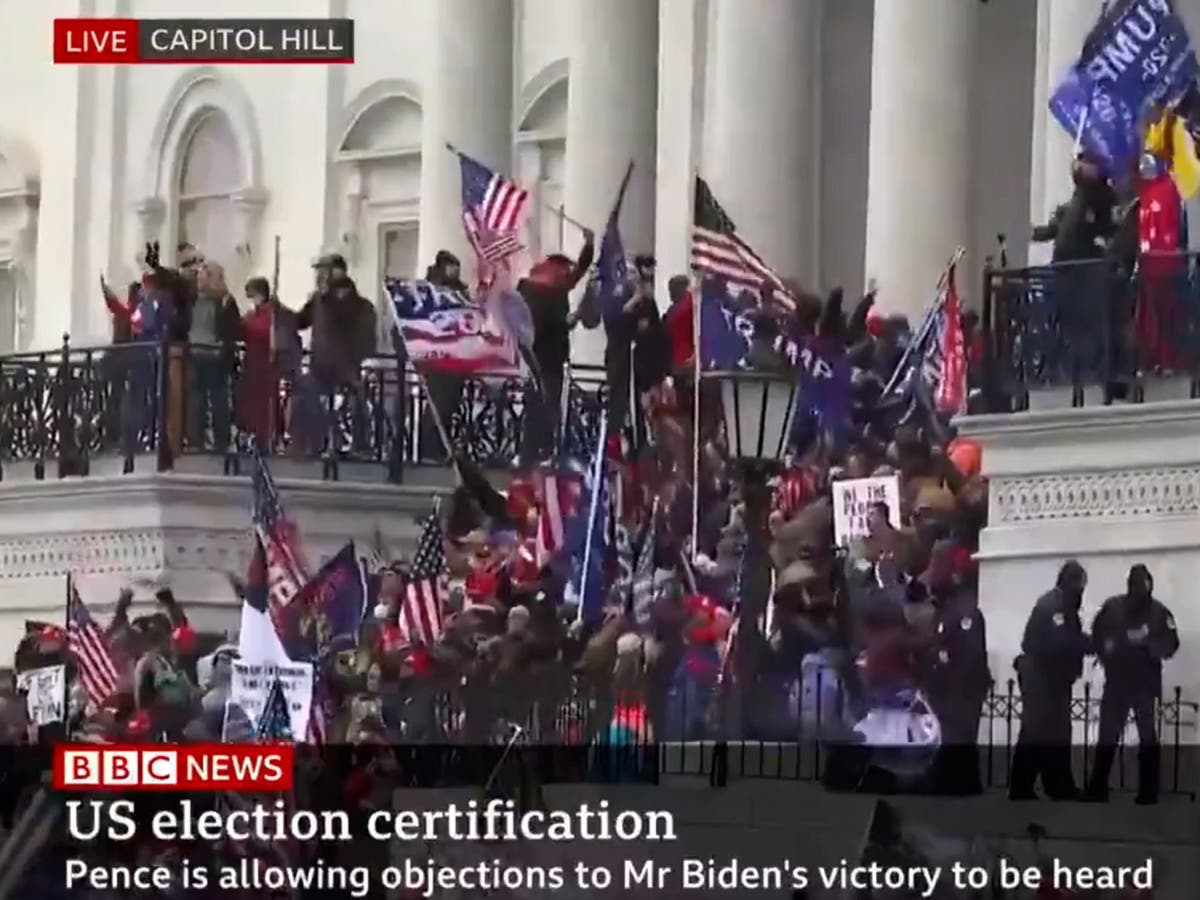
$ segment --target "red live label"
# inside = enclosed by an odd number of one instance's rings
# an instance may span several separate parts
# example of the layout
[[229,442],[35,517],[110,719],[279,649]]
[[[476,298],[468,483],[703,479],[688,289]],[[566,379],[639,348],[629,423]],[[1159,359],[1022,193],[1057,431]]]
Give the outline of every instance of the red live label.
[[228,790],[269,792],[290,790],[292,786],[294,748],[290,745],[214,745],[176,746],[124,746],[60,745],[55,748],[53,764],[53,784],[56,789],[70,791],[123,790],[208,791]]
[[139,56],[138,33],[138,21],[133,19],[55,19],[53,25],[54,63],[132,63],[137,61]]

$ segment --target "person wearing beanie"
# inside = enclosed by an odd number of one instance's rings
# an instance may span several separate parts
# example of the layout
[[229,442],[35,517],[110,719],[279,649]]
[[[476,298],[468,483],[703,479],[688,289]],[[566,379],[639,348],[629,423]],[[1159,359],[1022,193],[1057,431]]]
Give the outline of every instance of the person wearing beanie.
[[458,257],[448,250],[442,249],[436,252],[433,264],[427,267],[424,279],[432,285],[465,294],[469,293],[469,287],[461,280],[461,263]]
[[1126,593],[1107,599],[1092,623],[1092,637],[1096,654],[1105,671],[1096,754],[1086,791],[1086,800],[1107,801],[1109,776],[1120,735],[1132,710],[1138,734],[1138,789],[1136,802],[1145,805],[1157,802],[1160,786],[1160,754],[1156,723],[1156,706],[1162,695],[1162,667],[1180,648],[1176,622],[1167,606],[1154,597],[1154,580],[1148,568],[1140,562],[1129,569]]
[[957,545],[952,540],[940,540],[935,544],[928,569],[914,585],[923,585],[932,597],[935,611],[932,639],[929,644],[929,696],[941,727],[942,743],[935,761],[934,784],[939,791],[958,796],[982,793],[977,742],[983,706],[992,683],[988,662],[985,621],[973,594],[956,589],[955,570]]
[[1071,694],[1073,685],[1082,673],[1083,661],[1092,646],[1079,618],[1088,574],[1076,560],[1069,560],[1061,567],[1054,588],[1037,600],[1025,627],[1020,654],[1015,662],[1023,702],[1020,731],[1010,776],[1010,798],[1017,800],[1036,799],[1035,784],[1040,774],[1044,791],[1052,799],[1074,799],[1077,791],[1070,765],[1071,723]]

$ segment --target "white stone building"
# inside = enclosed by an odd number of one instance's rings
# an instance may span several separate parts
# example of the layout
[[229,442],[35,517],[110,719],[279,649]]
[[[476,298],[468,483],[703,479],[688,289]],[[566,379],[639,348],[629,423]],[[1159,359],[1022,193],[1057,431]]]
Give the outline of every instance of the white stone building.
[[[821,291],[842,284],[852,294],[876,277],[884,307],[919,317],[945,262],[959,243],[969,250],[960,285],[969,302],[977,301],[979,268],[1005,233],[1014,265],[1027,260],[1029,228],[1068,196],[1071,139],[1048,114],[1047,95],[1077,53],[1102,0],[403,0],[0,0],[0,352],[54,349],[67,331],[76,345],[106,342],[109,328],[96,275],[119,285],[134,276],[136,252],[149,240],[160,240],[167,254],[184,238],[226,264],[235,287],[248,275],[270,275],[275,236],[281,241],[281,295],[295,305],[309,288],[311,258],[324,248],[345,254],[364,294],[377,295],[381,275],[416,275],[443,246],[469,258],[459,216],[459,174],[448,141],[535,192],[526,241],[531,255],[578,249],[581,234],[560,213],[601,231],[628,160],[637,163],[621,222],[628,250],[655,252],[663,279],[687,269],[693,175],[701,172],[747,238],[777,270]],[[1134,551],[1154,566],[1191,642],[1199,632],[1182,594],[1200,581],[1195,415],[1146,411],[1068,438],[1074,419],[978,426],[1003,445],[993,458],[993,527],[983,546],[984,592],[998,677],[1006,673],[1028,604],[1067,554],[1097,565],[1096,594],[1113,592]],[[202,597],[215,569],[237,567],[245,545],[245,487],[176,473],[19,484],[8,470],[0,487],[0,642],[14,637],[22,618],[51,615],[61,602],[62,576],[71,569],[116,583],[133,576],[174,580]],[[170,17],[349,17],[356,22],[354,65],[70,67],[51,64],[50,35],[54,17]],[[366,535],[398,501],[315,485],[299,491],[327,551],[348,528]],[[1168,421],[1173,452],[1168,464],[1119,444],[1150,438]],[[1103,490],[1112,482],[1126,499],[1167,483],[1170,497],[1115,513]],[[1059,491],[1085,444],[1087,502]],[[1200,663],[1189,647],[1169,680],[1196,687]],[[1178,0],[1177,6],[1197,34],[1200,0]],[[1137,534],[1136,546],[1122,544],[1117,521]],[[576,348],[581,361],[596,357],[595,344]]]
[[622,220],[628,249],[657,252],[663,277],[686,270],[692,175],[701,171],[744,233],[775,268],[821,290],[840,284],[856,292],[874,275],[889,306],[918,315],[954,246],[965,243],[972,274],[1005,232],[1020,260],[1029,222],[1064,197],[1070,142],[1047,117],[1046,86],[1062,73],[1100,6],[1100,0],[838,0],[294,0],[217,0],[204,4],[204,16],[350,17],[356,22],[356,62],[347,66],[53,66],[48,41],[53,17],[165,17],[197,14],[187,0],[0,0],[0,301],[0,351],[53,347],[67,330],[76,342],[106,338],[108,321],[96,291],[97,272],[120,284],[134,274],[136,251],[150,238],[171,249],[184,237],[225,263],[236,278],[271,271],[274,236],[281,236],[283,294],[297,300],[310,282],[309,260],[323,248],[343,251],[368,291],[382,273],[418,273],[441,246],[467,254],[458,215],[459,177],[447,141],[523,182],[538,194],[527,242],[532,253],[577,249],[581,236],[556,210],[601,230],[628,159],[637,161]]

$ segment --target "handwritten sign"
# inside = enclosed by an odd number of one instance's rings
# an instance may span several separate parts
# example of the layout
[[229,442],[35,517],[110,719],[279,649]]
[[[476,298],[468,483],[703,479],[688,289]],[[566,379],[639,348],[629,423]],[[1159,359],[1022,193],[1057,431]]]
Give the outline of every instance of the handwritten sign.
[[16,676],[18,690],[25,692],[28,717],[31,722],[39,726],[65,720],[65,665],[56,665],[24,671]]
[[894,475],[835,481],[832,486],[835,537],[839,545],[846,546],[854,538],[866,537],[868,533],[868,515],[873,505],[879,503],[886,503],[889,511],[889,520],[893,527],[900,528],[900,497],[898,477]]
[[231,684],[230,700],[240,705],[252,722],[257,724],[264,709],[270,687],[276,679],[280,680],[284,696],[288,703],[293,737],[297,740],[303,740],[307,732],[313,694],[313,669],[310,663],[294,663],[282,665],[270,663],[256,664],[239,661],[233,661],[233,674]]

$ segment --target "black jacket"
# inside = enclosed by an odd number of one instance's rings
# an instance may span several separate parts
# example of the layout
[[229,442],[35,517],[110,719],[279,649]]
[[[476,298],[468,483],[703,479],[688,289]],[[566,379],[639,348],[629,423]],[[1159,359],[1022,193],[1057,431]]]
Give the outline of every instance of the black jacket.
[[1044,680],[1059,685],[1073,683],[1082,673],[1084,656],[1089,652],[1090,642],[1082,627],[1078,609],[1074,609],[1056,587],[1038,599],[1027,621],[1021,646],[1022,656],[1018,668],[1022,677]]
[[533,352],[541,369],[548,376],[555,372],[560,372],[569,358],[570,349],[569,304],[569,295],[590,267],[593,259],[594,247],[590,242],[584,245],[577,261],[566,277],[553,284],[527,279],[522,280],[518,286],[518,290],[528,305],[534,325]]
[[[1118,595],[1107,599],[1093,621],[1092,634],[1097,654],[1105,669],[1105,688],[1112,686],[1135,693],[1150,693],[1158,697],[1162,691],[1162,663],[1174,656],[1180,646],[1175,620],[1167,607],[1155,598],[1138,605],[1127,595]],[[1145,629],[1145,635],[1139,642],[1131,639],[1130,632]]]
[[1057,208],[1048,223],[1034,228],[1032,237],[1035,242],[1053,241],[1054,245],[1052,259],[1053,263],[1099,259],[1105,254],[1101,243],[1112,237],[1116,230],[1113,215],[1117,197],[1108,183],[1084,182],[1077,185],[1069,202]]

